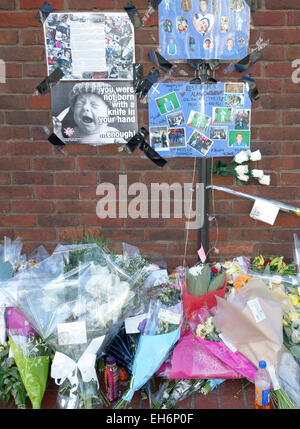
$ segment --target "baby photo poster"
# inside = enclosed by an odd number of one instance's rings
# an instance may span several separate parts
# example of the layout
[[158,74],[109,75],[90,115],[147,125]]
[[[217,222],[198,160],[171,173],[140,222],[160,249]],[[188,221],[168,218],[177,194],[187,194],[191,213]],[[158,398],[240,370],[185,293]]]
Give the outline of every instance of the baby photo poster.
[[215,84],[203,85],[190,84],[185,82],[164,83],[154,84],[149,93],[148,100],[149,114],[150,146],[164,157],[221,157],[225,156],[232,157],[242,150],[250,150],[251,110],[251,101],[248,95],[247,84],[238,82],[219,82]]
[[226,60],[233,59],[242,59],[247,55],[250,26],[250,9],[245,0],[162,0],[159,6],[159,27],[161,54],[164,58],[171,60],[196,59],[201,58]]

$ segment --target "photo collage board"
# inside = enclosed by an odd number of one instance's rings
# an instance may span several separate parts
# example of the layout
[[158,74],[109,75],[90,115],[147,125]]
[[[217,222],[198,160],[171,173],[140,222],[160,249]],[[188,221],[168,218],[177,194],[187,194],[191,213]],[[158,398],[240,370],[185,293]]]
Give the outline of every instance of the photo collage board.
[[247,89],[247,84],[238,82],[219,82],[215,84],[197,85],[186,82],[155,83],[149,92],[148,102],[149,114],[150,145],[163,157],[219,157],[228,156],[232,157],[242,150],[250,150],[251,110],[251,102]]
[[105,79],[114,80],[133,80],[133,70],[132,65],[135,61],[135,51],[134,28],[127,14],[128,13],[89,13],[51,13],[45,21],[44,28],[48,74],[50,74],[58,65],[65,74],[62,80],[101,80]]
[[162,0],[159,6],[159,28],[161,51],[161,55],[165,58],[171,60],[197,59],[201,58],[225,60],[242,59],[247,55],[250,29],[250,6],[243,0]]

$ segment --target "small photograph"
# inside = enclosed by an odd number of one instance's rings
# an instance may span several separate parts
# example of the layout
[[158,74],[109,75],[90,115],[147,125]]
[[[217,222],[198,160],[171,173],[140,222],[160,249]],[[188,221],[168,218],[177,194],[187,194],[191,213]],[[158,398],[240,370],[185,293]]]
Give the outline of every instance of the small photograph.
[[168,131],[167,127],[150,127],[150,146],[155,150],[167,150],[169,147],[168,135]]
[[203,43],[203,46],[205,50],[209,50],[213,48],[213,43],[211,39],[207,38],[206,38]]
[[193,110],[191,110],[187,123],[187,126],[189,126],[197,129],[201,131],[207,131],[211,120],[211,117],[208,116],[199,112],[197,112]]
[[250,131],[242,131],[230,130],[229,133],[229,139],[228,146],[231,147],[245,147],[249,148],[250,146]]
[[228,124],[226,123],[233,124],[234,114],[233,108],[219,107],[213,107],[213,118],[212,123],[217,124],[215,123]]
[[207,12],[209,4],[208,5],[208,0],[199,0],[199,7],[200,11],[204,13]]
[[192,7],[192,3],[191,0],[181,0],[181,7],[184,12],[188,12],[190,11]]
[[184,33],[188,28],[188,23],[186,19],[187,18],[181,17],[183,16],[178,16],[176,19],[176,27],[178,32],[180,33]]
[[228,133],[228,129],[227,127],[211,126],[210,129],[210,139],[217,140],[227,140]]
[[225,83],[225,88],[224,90],[225,94],[244,94],[244,83]]
[[156,99],[155,101],[159,111],[161,115],[163,115],[169,112],[171,112],[179,108],[181,106],[180,105],[179,101],[175,92],[172,92]]
[[185,123],[185,119],[182,111],[179,111],[166,116],[168,121],[169,127],[170,128],[178,126]]
[[233,38],[228,38],[230,39],[227,39],[225,44],[223,54],[224,58],[229,59],[237,58],[238,52],[235,46],[235,42]]
[[244,105],[244,95],[242,94],[225,94],[224,99],[225,104],[226,106],[243,107]]
[[171,33],[173,29],[173,25],[171,19],[165,19],[163,23],[164,32],[165,31]]
[[251,112],[250,114],[250,109],[236,109],[235,113],[234,128],[237,130],[249,130],[250,128],[250,118]]
[[169,147],[171,148],[184,147],[186,146],[185,133],[185,129],[183,128],[175,128],[173,129],[169,129],[168,131]]
[[168,44],[167,51],[168,51],[168,55],[176,55],[177,53],[177,48],[176,44],[174,40],[174,38],[170,38],[170,40]]
[[244,37],[241,35],[238,37],[238,45],[242,47],[243,46],[244,46],[246,42],[245,41]]
[[238,12],[243,11],[245,7],[244,1],[242,0],[230,0],[230,7],[233,11]]
[[214,15],[210,14],[203,15],[199,13],[195,13],[193,17],[193,25],[196,31],[203,36],[211,30],[214,24],[215,20],[215,19]]
[[187,145],[188,145],[200,153],[204,156],[206,156],[206,155],[212,146],[213,145],[213,141],[201,133],[194,131],[192,135],[190,137],[187,143]]
[[220,22],[220,31],[223,32],[228,32],[229,24],[229,17],[227,16],[222,16]]
[[196,47],[196,42],[194,38],[195,37],[189,36],[188,41],[189,48],[191,51],[195,51]]

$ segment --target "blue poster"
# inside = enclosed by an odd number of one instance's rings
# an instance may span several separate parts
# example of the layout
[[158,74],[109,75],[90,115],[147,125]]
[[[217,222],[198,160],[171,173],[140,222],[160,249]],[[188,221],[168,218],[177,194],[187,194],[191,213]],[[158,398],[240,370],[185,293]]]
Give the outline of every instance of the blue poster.
[[242,150],[250,150],[251,110],[251,101],[248,95],[247,84],[240,82],[220,82],[208,85],[192,84],[184,82],[154,84],[148,94],[150,142],[151,147],[164,157],[219,157],[228,156],[232,157]]
[[177,59],[209,59],[232,60],[242,59],[247,56],[250,26],[250,9],[247,3],[243,0],[162,0],[159,6],[159,29],[160,35],[161,55],[168,60]]

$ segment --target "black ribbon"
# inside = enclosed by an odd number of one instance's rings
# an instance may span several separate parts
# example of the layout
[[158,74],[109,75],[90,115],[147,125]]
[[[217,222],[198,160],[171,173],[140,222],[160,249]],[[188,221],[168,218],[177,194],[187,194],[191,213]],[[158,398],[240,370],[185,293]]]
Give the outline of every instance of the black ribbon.
[[55,84],[64,76],[64,72],[59,68],[57,68],[46,78],[36,87],[39,93],[39,94],[44,95],[48,93]]
[[137,148],[138,148],[143,151],[146,156],[158,166],[162,168],[167,162],[167,161],[158,154],[145,140],[149,135],[149,133],[147,129],[143,127],[142,127],[140,131],[137,132],[135,136],[133,136],[125,146],[128,152],[131,153]]
[[38,14],[35,17],[37,20],[43,24],[47,18],[48,16],[54,9],[49,3],[45,2],[44,3],[39,10]]
[[251,12],[255,12],[255,10],[260,8],[261,7],[261,3],[260,0],[245,0],[247,4],[248,4],[251,9]]
[[124,7],[124,8],[128,15],[135,29],[139,28],[143,26],[143,22],[140,15],[133,2],[128,2]]
[[248,84],[248,92],[249,98],[253,101],[255,101],[259,99],[260,97],[255,81],[250,73],[249,75],[247,75],[243,76],[243,80]]
[[159,67],[165,72],[168,73],[169,71],[173,66],[173,65],[166,60],[166,59],[153,49],[151,48],[148,52],[148,56],[153,63]]
[[136,90],[143,80],[143,64],[139,63],[134,63],[133,66],[133,85],[135,92]]
[[61,141],[57,135],[53,133],[48,137],[48,141],[52,144],[59,149],[62,149],[65,145],[65,143]]
[[237,63],[233,65],[237,71],[241,73],[257,62],[262,58],[262,55],[260,51],[256,50],[255,50],[249,54]]
[[162,0],[149,0],[150,5],[155,9],[157,9]]
[[154,66],[150,71],[148,75],[139,82],[136,88],[136,92],[139,97],[139,98],[143,99],[147,94],[154,83],[158,80],[160,76],[160,73]]

